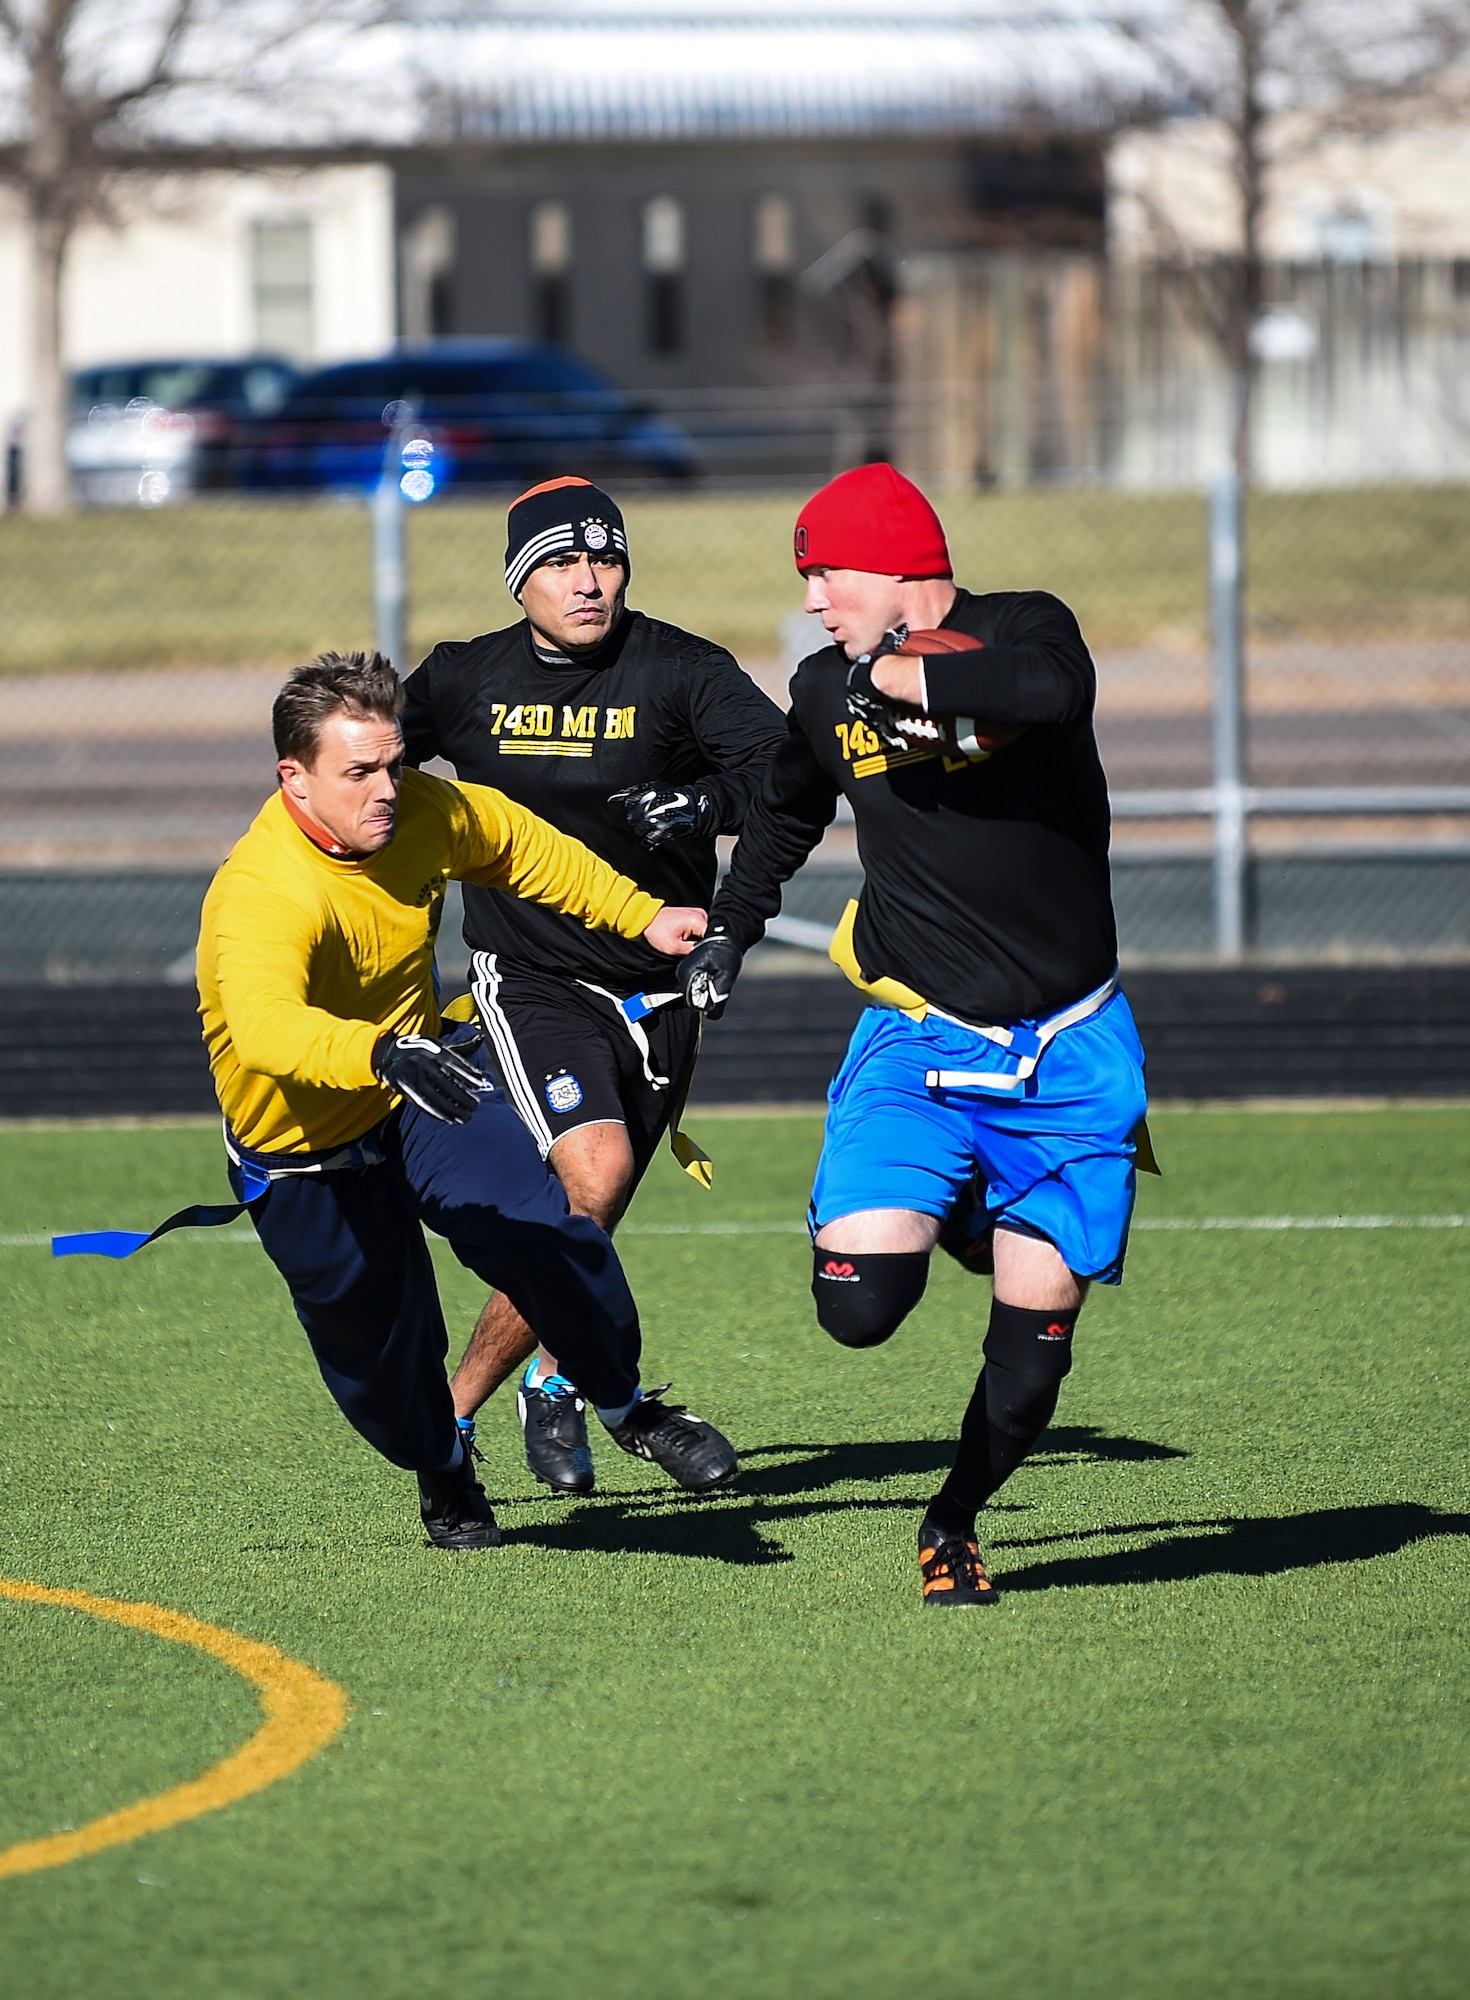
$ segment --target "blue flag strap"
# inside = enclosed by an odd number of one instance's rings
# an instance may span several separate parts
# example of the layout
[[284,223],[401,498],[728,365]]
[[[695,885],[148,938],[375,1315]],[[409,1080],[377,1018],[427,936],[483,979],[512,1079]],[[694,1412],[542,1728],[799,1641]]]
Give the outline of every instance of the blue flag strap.
[[681,1001],[683,997],[678,991],[663,993],[638,993],[614,1002],[630,1027],[661,1007]]
[[179,1227],[219,1227],[237,1220],[269,1189],[270,1179],[266,1172],[243,1160],[238,1165],[244,1199],[230,1204],[195,1204],[174,1213],[150,1232],[108,1230],[52,1236],[52,1257],[90,1254],[121,1261]]

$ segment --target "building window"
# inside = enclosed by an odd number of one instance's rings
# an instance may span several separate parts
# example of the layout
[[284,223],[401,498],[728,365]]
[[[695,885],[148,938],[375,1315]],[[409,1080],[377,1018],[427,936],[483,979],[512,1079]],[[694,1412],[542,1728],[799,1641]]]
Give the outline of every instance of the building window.
[[760,339],[769,346],[787,346],[794,339],[796,310],[796,237],[794,204],[788,195],[768,194],[759,199],[754,212],[753,260],[757,281],[757,313]]
[[531,274],[531,321],[534,334],[541,340],[564,345],[571,337],[570,267],[572,256],[572,223],[568,205],[553,199],[536,203],[530,212],[529,255]]
[[1316,227],[1318,256],[1322,262],[1351,265],[1361,265],[1381,259],[1387,252],[1387,216],[1371,211],[1367,205],[1351,200],[1345,200],[1319,214]]
[[413,342],[449,336],[454,330],[454,273],[457,245],[457,226],[454,211],[439,203],[421,209],[403,231],[401,246],[401,321],[404,338]]
[[255,220],[251,228],[251,271],[255,343],[258,348],[302,360],[311,358],[314,348],[314,324],[312,226],[310,219]]
[[650,352],[659,355],[672,355],[681,352],[685,343],[685,219],[682,204],[671,196],[658,196],[645,203],[642,214],[642,259],[644,279],[645,345]]

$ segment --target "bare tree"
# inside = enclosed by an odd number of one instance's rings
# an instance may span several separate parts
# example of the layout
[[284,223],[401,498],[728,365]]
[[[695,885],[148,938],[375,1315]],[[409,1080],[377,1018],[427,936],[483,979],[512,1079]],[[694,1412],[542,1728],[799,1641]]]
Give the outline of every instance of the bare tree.
[[0,0],[0,106],[8,102],[0,174],[18,193],[31,241],[31,401],[25,446],[25,502],[32,511],[54,514],[70,504],[64,448],[66,415],[62,330],[62,282],[68,245],[80,221],[112,215],[120,186],[131,177],[234,163],[249,156],[253,139],[275,139],[279,158],[282,108],[309,104],[307,129],[320,141],[329,137],[340,96],[322,90],[342,52],[343,36],[391,18],[386,0]]
[[1161,260],[1178,272],[1196,316],[1220,348],[1230,379],[1230,459],[1243,483],[1251,473],[1252,410],[1258,362],[1254,338],[1266,299],[1265,219],[1278,176],[1334,138],[1371,135],[1434,109],[1463,114],[1467,92],[1462,67],[1470,53],[1470,0],[1187,0],[1121,9],[1114,23],[1158,64],[1177,110],[1210,122],[1223,137],[1231,213],[1226,247],[1205,249],[1181,229],[1164,190],[1142,184],[1131,189]]

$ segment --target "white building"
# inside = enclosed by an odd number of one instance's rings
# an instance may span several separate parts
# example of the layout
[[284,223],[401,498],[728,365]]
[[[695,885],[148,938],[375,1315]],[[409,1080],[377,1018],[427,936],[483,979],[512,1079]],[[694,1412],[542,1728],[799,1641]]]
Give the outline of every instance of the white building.
[[[1148,66],[1095,0],[1057,0],[1019,12],[1012,0],[606,0],[503,0],[410,2],[396,22],[328,45],[324,61],[338,88],[285,74],[275,95],[216,89],[147,114],[153,146],[210,143],[310,148],[317,162],[339,143],[389,164],[126,182],[119,221],[81,228],[70,248],[63,300],[67,365],[160,356],[225,356],[265,347],[317,362],[379,349],[396,333],[533,333],[576,275],[570,338],[634,386],[658,389],[766,381],[772,359],[755,320],[779,318],[777,294],[808,265],[894,208],[896,252],[982,237],[971,151],[1080,141],[1092,160],[1121,98],[1147,90]],[[0,416],[27,401],[26,256],[15,210],[0,212]],[[673,307],[690,340],[652,350],[641,332],[650,272]],[[617,268],[614,240],[624,233],[622,202],[635,240],[646,212],[674,220],[655,272],[647,227],[626,271]],[[761,152],[784,151],[767,169],[798,184],[786,205],[766,199]],[[0,141],[15,116],[0,76]],[[752,201],[781,225],[761,228],[744,212]],[[861,280],[865,261],[842,252]],[[885,206],[884,182],[903,184]]]
[[[1059,478],[1193,485],[1217,465],[1225,430],[1220,361],[1166,284],[1179,245],[1208,254],[1230,237],[1218,131],[1199,119],[1148,132],[1127,127],[1160,98],[1157,74],[1099,0],[714,0],[425,0],[396,25],[350,43],[351,84],[315,95],[366,164],[323,165],[324,130],[300,130],[310,165],[128,182],[119,220],[81,228],[70,249],[63,301],[66,364],[275,351],[316,363],[379,351],[397,335],[536,335],[564,340],[694,425],[712,398],[739,398],[750,423],[778,406],[831,431],[830,462],[879,448],[951,483]],[[1400,134],[1321,147],[1275,177],[1267,229],[1273,305],[1262,328],[1261,469],[1271,482],[1465,475],[1470,454],[1470,130],[1411,122]],[[0,419],[24,409],[28,396],[27,259],[14,207],[0,209]],[[283,150],[295,128],[280,103],[222,114],[220,130]]]
[[[78,229],[68,251],[63,298],[64,359],[68,368],[115,360],[184,357],[220,358],[267,350],[308,363],[380,351],[395,335],[392,171],[384,164],[200,174],[124,184],[124,211],[116,223],[89,222]],[[30,275],[26,234],[13,197],[0,206],[0,416],[11,417],[27,407],[31,361],[28,338]]]
[[[1299,120],[1278,117],[1265,128],[1266,181],[1262,231],[1268,302],[1254,334],[1260,373],[1255,425],[1257,471],[1266,484],[1283,486],[1421,479],[1459,480],[1470,474],[1470,123],[1447,120],[1442,107],[1426,106],[1418,116],[1408,107],[1391,131],[1316,135]],[[1183,483],[1209,472],[1225,435],[1227,391],[1219,357],[1186,306],[1184,286],[1169,272],[1237,249],[1237,206],[1229,171],[1229,135],[1209,120],[1192,120],[1120,135],[1109,152],[1108,238],[1114,293],[1127,326],[1119,359],[1133,407],[1115,471],[1130,484]]]

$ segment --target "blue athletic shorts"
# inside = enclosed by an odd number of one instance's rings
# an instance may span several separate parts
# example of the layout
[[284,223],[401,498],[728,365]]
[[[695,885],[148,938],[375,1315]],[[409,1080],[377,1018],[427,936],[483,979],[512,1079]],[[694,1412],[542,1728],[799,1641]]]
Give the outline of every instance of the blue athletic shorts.
[[920,1023],[891,1010],[870,1006],[860,1018],[830,1091],[825,1139],[812,1194],[811,1225],[814,1232],[842,1216],[877,1209],[907,1209],[942,1219],[972,1176],[984,1179],[986,1217],[1047,1238],[1079,1276],[1120,1283],[1135,1190],[1133,1134],[1146,1110],[1142,1049],[1127,1000],[1118,992],[1098,1013],[1055,1035],[1026,1084],[1010,1094],[926,1086],[926,1071],[959,1070],[1014,1074],[1016,1062],[983,1036],[932,1015]]

